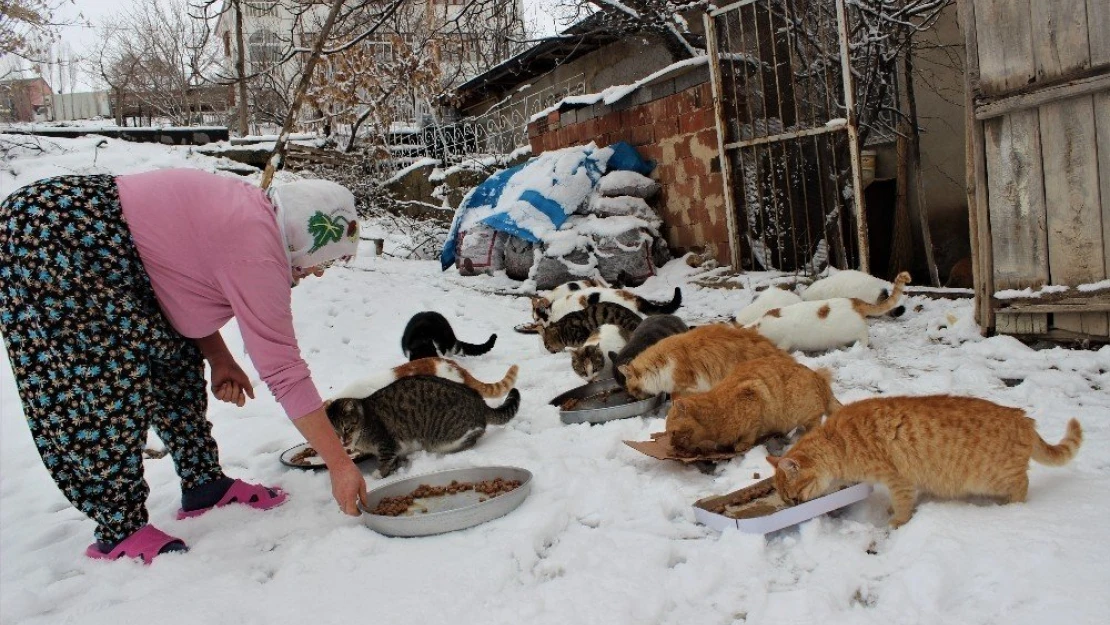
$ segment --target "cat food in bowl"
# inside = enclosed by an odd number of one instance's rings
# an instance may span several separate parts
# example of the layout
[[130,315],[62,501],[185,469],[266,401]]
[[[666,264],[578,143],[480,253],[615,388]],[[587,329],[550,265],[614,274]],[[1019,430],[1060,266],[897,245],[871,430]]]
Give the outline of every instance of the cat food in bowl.
[[648,413],[664,404],[667,396],[661,395],[641,400],[633,397],[624,390],[614,378],[608,378],[583,385],[560,395],[548,403],[559,408],[561,420],[566,424],[583,423],[601,423],[613,420],[638,416]]
[[722,496],[705,498],[694,503],[695,517],[697,521],[715,530],[736,529],[746,533],[765,534],[797,524],[865,499],[871,494],[871,484],[859,483],[793,506],[786,504],[776,491],[771,477],[747,487]]
[[[325,464],[316,451],[307,443],[302,443],[281,453],[279,459],[282,464],[289,467],[309,470],[326,468]],[[345,449],[354,462],[359,463],[371,458],[371,454],[360,453],[350,449]],[[373,471],[373,466],[368,470]]]
[[364,523],[371,529],[388,536],[411,537],[432,535],[468,528],[501,517],[518,507],[530,493],[532,475],[528,470],[514,467],[480,467],[443,471],[394,481],[373,489],[368,494],[368,504],[362,507]]

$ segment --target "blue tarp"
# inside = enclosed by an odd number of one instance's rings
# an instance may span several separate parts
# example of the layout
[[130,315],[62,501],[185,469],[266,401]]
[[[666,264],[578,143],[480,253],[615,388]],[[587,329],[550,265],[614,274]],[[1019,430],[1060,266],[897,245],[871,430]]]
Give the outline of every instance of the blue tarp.
[[534,243],[541,243],[543,231],[558,230],[596,186],[601,177],[610,171],[628,170],[647,175],[654,169],[654,163],[643,159],[629,143],[621,142],[597,150],[592,144],[545,153],[515,167],[498,171],[468,194],[457,211],[441,255],[441,267],[445,270],[455,263],[459,230],[475,225],[466,218],[477,210],[488,214],[475,221]]

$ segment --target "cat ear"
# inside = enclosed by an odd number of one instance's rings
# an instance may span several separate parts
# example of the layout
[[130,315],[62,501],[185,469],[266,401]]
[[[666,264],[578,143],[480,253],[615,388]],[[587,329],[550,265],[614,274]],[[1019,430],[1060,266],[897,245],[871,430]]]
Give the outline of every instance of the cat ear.
[[779,465],[783,458],[777,456],[767,455],[766,459],[771,466],[777,469]]
[[788,476],[795,476],[800,471],[800,467],[796,460],[789,458],[781,458],[776,468],[783,470]]

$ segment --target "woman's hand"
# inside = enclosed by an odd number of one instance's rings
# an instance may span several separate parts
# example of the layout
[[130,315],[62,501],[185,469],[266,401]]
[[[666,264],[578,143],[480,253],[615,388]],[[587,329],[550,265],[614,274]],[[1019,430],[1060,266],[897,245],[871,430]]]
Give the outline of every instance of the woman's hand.
[[237,363],[218,332],[194,341],[209,364],[211,371],[211,388],[213,393],[219,400],[235,404],[241,408],[246,402],[247,397],[254,399],[254,391],[249,379]]
[[328,468],[331,480],[333,497],[343,513],[353,516],[359,516],[360,512],[357,505],[360,501],[365,505],[367,501],[367,489],[365,479],[360,469],[354,464],[334,430],[327,416],[325,408],[322,406],[315,411],[292,421],[308,442],[317,452]]
[[211,385],[212,391],[216,398],[222,401],[235,404],[240,407],[244,406],[247,398],[254,399],[253,387],[248,376],[232,358],[209,361],[211,369]]
[[361,501],[362,505],[367,505],[367,488],[364,476],[359,468],[348,458],[346,462],[340,461],[334,466],[329,463],[328,468],[331,481],[333,497],[338,504],[341,511],[350,516],[359,516],[361,513],[357,504]]

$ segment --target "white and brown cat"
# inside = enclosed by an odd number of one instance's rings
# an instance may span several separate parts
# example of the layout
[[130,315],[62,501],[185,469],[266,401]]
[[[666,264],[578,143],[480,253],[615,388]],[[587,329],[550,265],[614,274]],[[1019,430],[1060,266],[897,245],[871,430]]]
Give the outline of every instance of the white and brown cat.
[[567,295],[555,299],[543,298],[532,298],[533,318],[542,325],[551,325],[571,313],[583,310],[592,305],[607,302],[622,306],[642,315],[663,314],[671,314],[681,306],[682,300],[681,288],[676,287],[671,301],[659,303],[648,300],[630,291],[603,287],[588,287],[571,292]]
[[771,309],[756,321],[745,326],[754,329],[784,350],[821,351],[845,346],[857,342],[865,346],[869,344],[869,329],[867,318],[884,314],[895,308],[900,300],[904,286],[911,281],[910,273],[902,272],[897,276],[890,296],[878,304],[872,304],[859,299],[845,298],[801,302],[780,308]]
[[626,329],[614,324],[605,324],[596,329],[581,347],[572,348],[572,368],[577,374],[588,382],[612,377],[612,363],[610,354],[618,352],[626,346],[632,333]]
[[475,390],[484,398],[496,398],[507,394],[514,386],[519,369],[518,365],[512,365],[502,380],[495,383],[486,383],[473,377],[469,372],[455,361],[439,357],[429,357],[412,361],[385,371],[363,378],[351,383],[333,395],[332,400],[343,398],[364,398],[402,378],[414,376],[430,376],[442,378],[463,384]]

